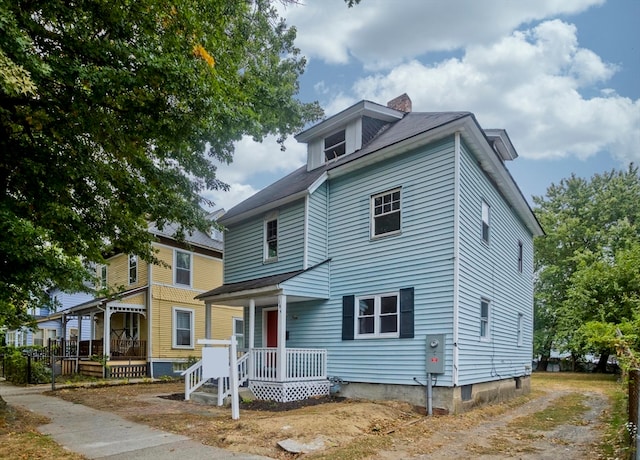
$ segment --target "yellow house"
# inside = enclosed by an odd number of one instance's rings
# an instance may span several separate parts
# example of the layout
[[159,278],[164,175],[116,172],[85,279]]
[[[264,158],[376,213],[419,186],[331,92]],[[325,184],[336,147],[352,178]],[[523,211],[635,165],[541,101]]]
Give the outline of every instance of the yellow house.
[[97,268],[102,284],[120,293],[112,297],[92,300],[71,308],[62,314],[64,324],[65,317],[90,318],[91,339],[67,344],[75,360],[79,372],[90,374],[102,372],[102,363],[87,358],[98,356],[105,360],[112,376],[127,377],[176,375],[201,356],[201,348],[196,341],[204,337],[223,339],[236,334],[243,347],[243,313],[241,308],[215,305],[206,309],[203,301],[195,300],[196,296],[210,289],[211,285],[221,285],[223,273],[223,246],[221,233],[216,231],[210,236],[199,231],[186,235],[184,244],[172,237],[177,227],[169,224],[161,230],[152,224],[148,230],[156,236],[154,247],[160,264],[149,264],[131,254],[117,254],[107,259],[107,263]]

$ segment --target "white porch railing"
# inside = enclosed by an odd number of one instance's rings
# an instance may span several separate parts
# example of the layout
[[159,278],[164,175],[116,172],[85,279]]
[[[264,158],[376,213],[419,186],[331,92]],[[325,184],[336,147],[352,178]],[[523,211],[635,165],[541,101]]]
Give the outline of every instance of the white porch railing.
[[[192,393],[194,392],[206,382],[202,375],[202,359],[180,374],[185,377],[185,400],[189,400]],[[249,353],[245,353],[237,360],[238,372],[238,386],[242,385],[249,379],[248,364]],[[219,379],[218,385],[218,405],[222,405],[222,400],[227,396],[231,395],[231,390],[228,377]]]
[[253,370],[252,374],[250,378],[259,381],[263,381],[274,382],[278,381],[289,382],[312,381],[327,378],[327,351],[323,349],[307,349],[289,348],[285,349],[286,355],[285,354],[287,372],[283,379],[278,379],[276,362],[277,364],[278,357],[276,348],[256,348],[249,350],[252,356]]

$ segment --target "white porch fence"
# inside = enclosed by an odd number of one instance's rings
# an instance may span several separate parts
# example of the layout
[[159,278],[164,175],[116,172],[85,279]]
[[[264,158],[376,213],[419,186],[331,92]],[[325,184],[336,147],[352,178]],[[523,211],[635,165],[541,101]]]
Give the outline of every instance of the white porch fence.
[[[242,385],[248,381],[250,388],[258,399],[269,399],[284,402],[308,398],[312,396],[329,394],[329,382],[327,378],[327,349],[311,349],[287,348],[285,356],[286,362],[286,375],[282,378],[277,377],[277,363],[278,357],[276,348],[255,348],[244,354],[237,361],[238,385]],[[181,373],[185,378],[185,399],[189,400],[191,394],[207,382],[202,373],[202,361],[199,361]],[[218,405],[222,405],[224,398],[231,394],[230,377],[218,378]]]

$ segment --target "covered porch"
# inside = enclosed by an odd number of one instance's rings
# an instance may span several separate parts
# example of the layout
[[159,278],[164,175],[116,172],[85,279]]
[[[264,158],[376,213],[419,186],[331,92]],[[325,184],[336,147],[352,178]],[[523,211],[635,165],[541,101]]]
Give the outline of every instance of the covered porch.
[[[287,305],[294,303],[328,298],[328,263],[323,263],[309,269],[271,276],[238,283],[227,284],[196,297],[205,301],[206,339],[211,337],[210,329],[212,305],[245,306],[244,319],[249,323],[244,326],[242,341],[240,348],[242,355],[239,360],[239,383],[246,381],[256,398],[284,402],[299,400],[315,396],[329,394],[330,383],[327,377],[327,350],[320,348],[300,348],[286,347],[289,336]],[[314,289],[306,290],[300,287],[309,284],[313,285]]]
[[[105,364],[121,377],[135,377],[146,376],[147,359],[146,320],[146,289],[137,289],[121,293],[117,299],[111,298],[96,299],[57,313],[53,317],[60,319],[63,331],[60,338],[49,342],[49,347],[54,347],[53,354],[66,362],[75,361],[75,372],[97,375],[98,370],[93,368],[97,365],[103,367],[101,363]],[[71,319],[77,319],[78,329],[76,335],[67,340],[67,325]],[[127,366],[136,368],[132,374],[128,376]],[[88,324],[90,330],[88,334],[82,329]]]

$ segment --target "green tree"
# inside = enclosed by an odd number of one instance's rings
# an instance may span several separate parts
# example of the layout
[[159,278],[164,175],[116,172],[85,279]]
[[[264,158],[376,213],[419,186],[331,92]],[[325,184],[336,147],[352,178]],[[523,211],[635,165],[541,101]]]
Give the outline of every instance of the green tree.
[[156,0],[0,0],[0,183],[5,184],[0,195],[0,325],[16,326],[26,320],[25,308],[46,301],[45,289],[53,284],[64,290],[81,290],[90,277],[89,264],[102,262],[106,250],[137,254],[147,261],[155,261],[147,222],[178,222],[183,230],[208,228],[201,195],[202,190],[228,187],[216,176],[216,162],[231,162],[234,142],[248,134],[257,140],[274,133],[280,140],[322,115],[318,103],[303,103],[295,98],[305,62],[294,45],[295,32],[278,17],[270,1],[182,0],[167,2]]
[[[534,197],[535,211],[546,233],[546,237],[535,240],[536,297],[535,301],[534,354],[541,356],[541,368],[545,368],[551,349],[565,350],[577,355],[585,352],[575,334],[579,327],[593,320],[601,320],[587,313],[576,317],[576,311],[580,311],[577,293],[572,289],[581,276],[587,275],[582,271],[595,261],[611,263],[619,252],[629,249],[630,242],[638,241],[640,234],[640,179],[637,168],[632,163],[626,171],[613,171],[594,175],[589,181],[573,175],[561,181],[559,185],[551,184],[545,197]],[[606,364],[606,350],[600,350],[602,361],[600,367]],[[607,304],[604,308],[611,308],[613,304]]]

